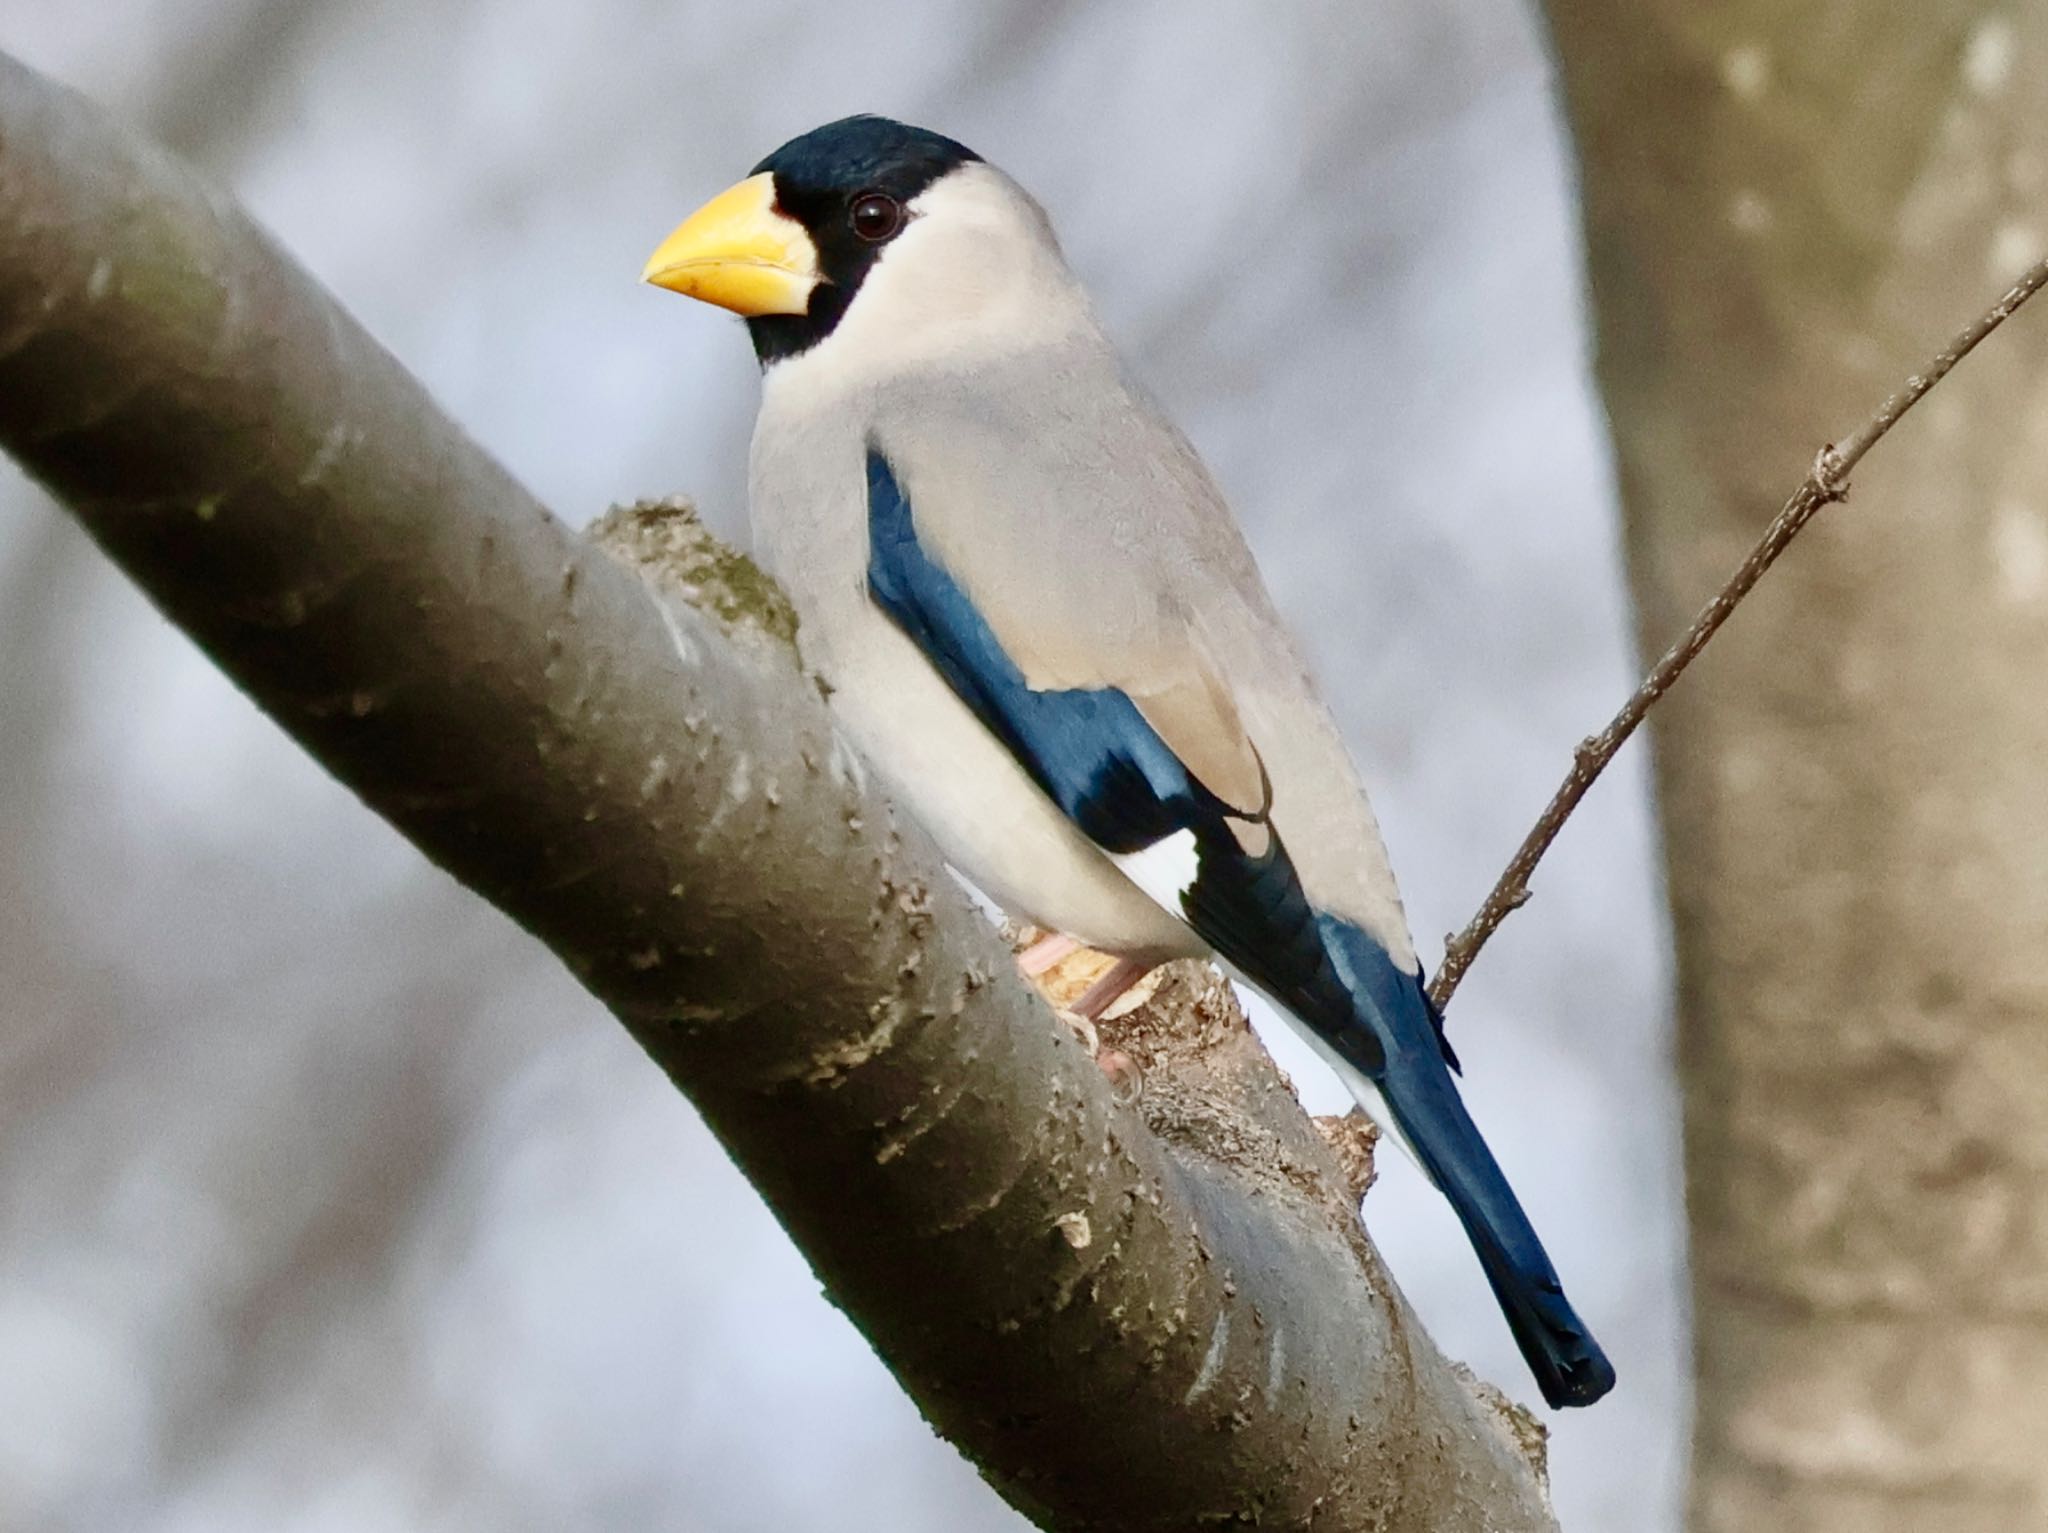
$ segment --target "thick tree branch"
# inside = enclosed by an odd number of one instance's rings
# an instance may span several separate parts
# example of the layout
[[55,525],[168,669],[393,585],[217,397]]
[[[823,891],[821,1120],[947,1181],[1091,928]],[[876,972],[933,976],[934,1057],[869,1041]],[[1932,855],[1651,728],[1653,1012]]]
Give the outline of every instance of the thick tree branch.
[[437,862],[549,944],[689,1096],[930,1420],[1044,1527],[1170,1530],[1229,1524],[1401,1529],[1550,1527],[1539,1472],[1502,1411],[1437,1355],[1364,1240],[1336,1165],[1221,992],[1185,975],[1114,1041],[1143,1089],[1117,1089],[1014,974],[1009,955],[843,748],[776,631],[775,599],[675,510],[614,517],[608,556],[566,530],[438,412],[419,385],[227,203],[164,153],[124,136],[78,98],[0,61],[0,442],[74,511],[108,553],[311,753]]
[[1920,372],[1913,375],[1849,436],[1820,450],[1811,469],[1722,588],[1705,605],[1683,635],[1666,651],[1608,726],[1576,747],[1571,769],[1468,926],[1446,939],[1445,954],[1429,990],[1439,1009],[1446,1006],[1475,957],[1503,920],[1530,899],[1529,878],[1564,824],[1608,763],[1794,538],[1821,508],[1848,498],[1847,477],[1870,449],[1971,351],[2048,282],[2048,258],[2029,268],[1986,312],[1961,330]]

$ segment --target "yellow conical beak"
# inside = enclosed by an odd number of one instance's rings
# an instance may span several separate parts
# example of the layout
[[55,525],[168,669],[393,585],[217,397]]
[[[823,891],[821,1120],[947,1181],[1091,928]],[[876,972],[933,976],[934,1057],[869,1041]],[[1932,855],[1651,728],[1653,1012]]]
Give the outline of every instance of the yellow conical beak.
[[773,174],[762,173],[736,184],[698,209],[661,243],[645,265],[642,280],[748,316],[806,313],[810,293],[820,280],[816,248],[801,223],[776,209]]

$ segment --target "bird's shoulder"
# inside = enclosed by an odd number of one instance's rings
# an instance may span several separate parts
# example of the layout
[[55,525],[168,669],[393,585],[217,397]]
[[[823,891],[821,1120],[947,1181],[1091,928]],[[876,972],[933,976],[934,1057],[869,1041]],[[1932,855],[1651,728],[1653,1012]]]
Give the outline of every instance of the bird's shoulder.
[[873,438],[902,484],[930,554],[962,583],[1000,634],[1016,632],[1032,655],[1019,661],[1044,684],[1073,686],[1116,681],[1097,670],[1101,663],[1165,664],[1183,646],[1204,609],[1249,605],[1271,612],[1255,562],[1215,481],[1191,443],[1106,349],[1048,348],[918,380],[878,408]]

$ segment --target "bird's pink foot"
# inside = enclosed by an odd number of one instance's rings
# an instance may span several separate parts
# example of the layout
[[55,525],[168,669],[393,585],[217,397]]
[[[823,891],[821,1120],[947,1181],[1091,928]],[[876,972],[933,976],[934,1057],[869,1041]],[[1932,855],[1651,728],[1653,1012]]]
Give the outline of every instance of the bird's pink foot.
[[1112,966],[1066,1009],[1092,1023],[1100,1019],[1104,1012],[1151,971],[1154,965],[1143,960],[1119,957]]
[[1017,957],[1019,968],[1025,976],[1034,978],[1047,972],[1080,948],[1081,944],[1074,938],[1055,932],[1043,937],[1026,947]]

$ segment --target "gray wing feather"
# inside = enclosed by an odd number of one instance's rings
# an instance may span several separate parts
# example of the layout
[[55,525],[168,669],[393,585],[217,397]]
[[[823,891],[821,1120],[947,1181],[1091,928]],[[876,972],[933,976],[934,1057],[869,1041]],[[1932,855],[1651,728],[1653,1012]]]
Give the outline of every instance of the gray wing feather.
[[1126,377],[1107,346],[1053,348],[978,367],[970,382],[932,374],[891,389],[878,401],[873,428],[918,512],[920,538],[968,594],[1033,687],[1113,687],[1128,693],[1184,763],[1227,802],[1255,808],[1270,781],[1273,819],[1315,904],[1363,926],[1404,967],[1415,957],[1389,862],[1357,771],[1267,591],[1234,519],[1192,446]]

